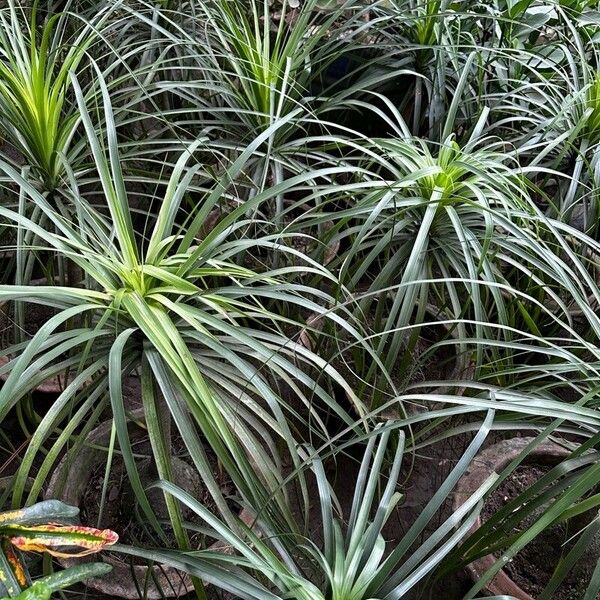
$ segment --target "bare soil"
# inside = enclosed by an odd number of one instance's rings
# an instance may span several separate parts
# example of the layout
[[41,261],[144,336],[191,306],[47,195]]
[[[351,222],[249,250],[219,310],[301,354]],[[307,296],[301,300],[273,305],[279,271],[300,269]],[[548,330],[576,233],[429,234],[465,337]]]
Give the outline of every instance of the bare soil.
[[[94,469],[80,506],[82,523],[114,530],[119,534],[120,543],[142,547],[164,546],[150,526],[142,522],[143,514],[137,505],[134,492],[129,482],[124,463],[119,456],[114,456],[101,515],[102,493],[105,476],[106,463],[101,463]],[[174,456],[179,456],[181,462],[174,462],[173,466],[175,483],[184,489],[211,512],[218,515],[218,509],[212,497],[195,472],[192,461],[184,452],[184,445],[182,439],[176,438],[173,444]],[[144,486],[148,485],[156,478],[150,466],[152,453],[150,442],[146,439],[135,444],[136,463]],[[235,494],[235,489],[230,478],[220,470],[215,456],[207,450],[207,455],[211,464],[215,478],[225,496],[230,497]],[[148,497],[156,512],[159,519],[169,519],[162,491],[157,489],[147,490]],[[199,548],[209,546],[214,541],[199,533],[190,536],[191,545]],[[188,522],[200,526],[204,525],[201,519],[189,509],[182,507],[182,516]],[[177,547],[175,537],[170,527],[165,527],[170,547]],[[123,556],[111,553],[112,557],[122,561]],[[143,559],[136,564],[146,564]]]
[[[40,328],[44,324],[57,312],[51,307],[41,304],[25,303],[23,311],[24,322],[21,331],[24,340],[30,339]],[[14,303],[3,305],[0,311],[0,348],[6,348],[15,342],[15,324]]]

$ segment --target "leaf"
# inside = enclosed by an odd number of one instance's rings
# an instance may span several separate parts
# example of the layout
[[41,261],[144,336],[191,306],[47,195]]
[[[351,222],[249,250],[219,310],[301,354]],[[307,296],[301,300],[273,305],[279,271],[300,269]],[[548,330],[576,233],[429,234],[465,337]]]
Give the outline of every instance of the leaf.
[[518,18],[526,11],[533,0],[510,0],[507,2],[508,6],[508,14],[509,18],[514,19]]
[[0,545],[0,593],[7,593],[11,596],[30,583],[29,576],[21,559],[17,552],[5,538]]
[[81,564],[59,571],[52,573],[37,580],[36,583],[41,582],[45,583],[53,591],[57,591],[83,581],[89,578],[102,576],[112,571],[112,565],[101,562],[93,562]]
[[[79,565],[62,570],[43,577],[34,582],[31,586],[24,590],[17,596],[11,597],[22,600],[37,600],[49,598],[53,592],[83,581],[91,577],[99,577],[108,573],[112,570],[112,566],[106,563],[101,563],[98,562]],[[6,596],[0,600],[6,600]]]
[[68,521],[79,515],[79,509],[54,499],[43,501],[29,507],[23,509],[0,512],[0,533],[4,527],[16,525],[29,525],[44,524],[50,522]]
[[[50,600],[52,592],[52,588],[48,584],[44,582],[35,582],[32,586],[23,591],[17,596],[13,600]],[[7,599],[1,599],[4,600],[9,600]]]
[[593,10],[587,10],[577,17],[578,23],[582,25],[600,25],[600,12]]
[[59,557],[80,557],[98,552],[118,541],[118,536],[114,531],[106,529],[102,530],[89,527],[75,525],[69,526],[50,524],[34,526],[20,526],[16,525],[2,528],[1,534],[7,536],[12,544],[21,551],[47,553]]

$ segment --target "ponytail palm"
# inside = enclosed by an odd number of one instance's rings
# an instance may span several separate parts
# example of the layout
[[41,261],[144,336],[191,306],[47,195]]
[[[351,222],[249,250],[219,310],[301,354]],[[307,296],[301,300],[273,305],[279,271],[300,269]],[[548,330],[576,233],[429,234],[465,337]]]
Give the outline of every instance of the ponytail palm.
[[[64,171],[63,161],[65,156],[76,156],[82,149],[80,143],[72,143],[75,131],[80,120],[70,83],[69,72],[78,70],[87,51],[97,36],[97,31],[105,22],[110,10],[106,8],[99,11],[92,23],[86,23],[66,13],[55,14],[48,17],[39,31],[36,2],[28,18],[24,7],[16,6],[14,0],[9,0],[7,7],[0,11],[0,131],[3,137],[22,154],[27,165],[31,167],[34,177],[45,190],[52,191],[59,183]],[[80,30],[69,39],[74,27]]]
[[[397,108],[405,118],[412,134],[416,136],[422,135],[431,139],[438,139],[454,97],[460,93],[465,93],[466,98],[459,108],[459,113],[467,124],[477,117],[473,106],[478,104],[478,87],[480,83],[483,49],[478,41],[482,31],[482,19],[480,14],[472,14],[469,2],[452,2],[448,0],[393,0],[383,3],[375,3],[372,8],[374,15],[371,34],[386,57],[386,61],[392,69],[402,65],[405,70],[396,72],[397,76],[402,75],[402,79],[397,79],[394,91],[397,99]],[[468,87],[460,83],[461,74],[468,77]],[[476,53],[478,60],[474,63],[470,55]]]
[[[200,166],[187,167],[201,141],[183,152],[164,191],[163,204],[141,242],[135,233],[126,195],[106,85],[100,80],[106,111],[108,159],[84,105],[81,90],[74,79],[79,107],[109,213],[103,215],[70,189],[75,222],[60,215],[39,192],[6,163],[0,165],[54,229],[43,229],[34,221],[7,208],[0,208],[2,218],[16,227],[29,229],[52,251],[76,264],[84,274],[83,287],[47,286],[0,286],[0,300],[47,304],[58,311],[31,340],[2,351],[13,358],[1,369],[8,376],[0,394],[0,419],[41,380],[69,370],[73,378],[37,427],[19,470],[13,494],[14,504],[19,503],[36,454],[60,424],[63,428],[38,471],[27,501],[34,501],[52,465],[75,431],[87,432],[110,401],[116,432],[128,475],[147,519],[160,531],[142,487],[128,437],[122,383],[124,376],[140,372],[145,416],[159,476],[170,479],[169,424],[171,418],[225,519],[232,521],[230,510],[222,497],[202,444],[210,446],[243,498],[272,511],[294,529],[280,472],[279,446],[297,462],[295,423],[299,425],[309,416],[318,424],[321,418],[313,403],[338,413],[350,426],[354,422],[315,379],[323,372],[353,393],[333,369],[283,331],[300,331],[300,324],[269,309],[272,298],[307,312],[320,309],[307,295],[323,296],[316,288],[308,290],[285,280],[286,271],[259,274],[232,261],[236,255],[270,240],[228,240],[229,233],[243,226],[244,207],[237,209],[200,241],[197,236],[209,212],[223,192],[222,184],[206,196],[185,230],[176,225],[179,204]],[[175,501],[167,504],[181,546],[187,544]],[[295,396],[293,408],[284,401],[278,386],[287,386]],[[227,174],[232,178],[253,150],[251,146]],[[76,326],[62,333],[59,326],[73,319]],[[306,268],[316,272],[320,270],[314,263]]]
[[[164,19],[173,19],[170,27],[161,27],[156,36],[165,46],[165,54],[174,47],[179,50],[179,58],[161,61],[148,79],[148,92],[158,103],[159,94],[165,94],[173,108],[161,110],[161,118],[168,119],[179,136],[189,135],[189,130],[207,132],[219,154],[235,158],[260,134],[262,141],[239,178],[246,197],[251,197],[269,185],[277,185],[290,176],[308,172],[309,165],[334,164],[336,158],[319,151],[329,141],[333,146],[339,138],[323,139],[334,126],[327,119],[335,120],[340,112],[362,103],[355,99],[365,90],[375,86],[382,74],[372,75],[349,58],[350,54],[361,49],[360,34],[367,26],[363,20],[368,8],[349,0],[326,11],[320,9],[318,0],[306,0],[294,11],[287,1],[282,4],[280,13],[270,3],[257,0],[242,2],[217,1],[197,3],[195,12],[186,15],[164,11]],[[328,71],[336,61],[348,66],[348,73],[342,76],[343,81],[328,82]],[[282,214],[284,197],[279,193],[267,218]],[[185,27],[175,24],[180,21],[185,21]],[[178,80],[170,80],[175,72]]]
[[[242,536],[235,534],[190,496],[168,484],[159,484],[201,517],[239,555],[234,558],[212,552],[190,554],[158,550],[152,551],[121,547],[117,550],[169,564],[200,577],[245,600],[399,600],[419,589],[419,585],[460,541],[472,526],[482,506],[482,497],[495,481],[495,475],[485,481],[464,506],[455,512],[419,544],[419,539],[468,466],[487,436],[494,414],[490,411],[480,430],[455,467],[406,534],[392,547],[387,547],[384,527],[396,510],[402,510],[398,482],[404,450],[404,434],[399,432],[398,441],[393,450],[390,435],[401,423],[395,423],[373,434],[366,446],[354,487],[351,509],[345,519],[337,511],[339,504],[326,477],[323,461],[313,450],[306,456],[318,486],[318,529],[315,536],[320,542],[297,536],[272,537],[269,520],[258,518],[257,522],[264,535],[260,536],[245,526]],[[390,452],[391,465],[386,465],[386,452]]]
[[[545,192],[541,199],[547,206],[547,214],[572,222],[573,216],[578,214],[578,228],[595,231],[598,213],[597,185],[598,179],[598,143],[600,139],[600,82],[597,75],[598,53],[596,46],[590,43],[589,34],[579,26],[577,12],[557,8],[550,25],[545,26],[545,34],[551,39],[545,46],[494,50],[491,54],[490,65],[495,67],[497,74],[490,81],[487,92],[484,96],[486,104],[492,107],[492,131],[514,146],[528,174]],[[510,76],[497,66],[506,61]]]
[[[460,146],[451,134],[437,147],[417,139],[380,139],[356,152],[362,173],[357,170],[356,181],[331,191],[336,203],[345,202],[349,208],[324,213],[313,220],[335,219],[336,225],[329,234],[347,248],[337,259],[340,282],[360,299],[360,314],[367,315],[380,356],[390,373],[397,366],[400,353],[409,339],[418,333],[420,325],[427,322],[427,305],[436,306],[442,318],[453,319],[461,341],[473,335],[478,339],[505,341],[512,339],[515,327],[539,335],[542,330],[556,331],[556,319],[546,308],[551,302],[570,321],[564,301],[573,298],[585,305],[588,292],[570,263],[562,258],[562,252],[576,253],[552,220],[546,219],[530,196],[528,183],[514,158],[493,141],[479,136],[485,122],[484,113],[467,144]],[[478,344],[477,366],[483,365],[484,344]],[[502,356],[501,348],[490,348],[491,356],[497,360]]]
[[[317,115],[326,109],[332,111],[337,99],[342,101],[347,94],[338,99],[332,90],[325,88],[321,97],[314,97],[314,93],[327,78],[326,71],[334,61],[343,59],[345,53],[360,46],[358,40],[366,8],[349,0],[326,11],[320,10],[318,0],[307,0],[294,12],[287,1],[283,2],[280,15],[266,2],[258,0],[236,3],[218,0],[213,3],[201,3],[199,17],[211,24],[198,48],[199,59],[205,63],[200,80],[172,91],[187,100],[194,100],[205,113],[200,118],[220,128],[225,137],[235,135],[238,141],[247,143],[257,134],[263,132],[279,118],[285,117],[301,106],[303,111],[302,119],[309,119],[318,127]],[[273,132],[263,144],[277,149],[282,143],[303,136],[302,123],[294,122]]]

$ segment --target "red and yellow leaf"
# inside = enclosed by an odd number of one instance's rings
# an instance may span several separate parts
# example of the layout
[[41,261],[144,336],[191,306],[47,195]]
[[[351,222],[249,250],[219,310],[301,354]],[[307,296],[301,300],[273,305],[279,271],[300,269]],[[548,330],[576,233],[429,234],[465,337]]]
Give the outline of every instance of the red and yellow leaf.
[[83,526],[49,524],[33,526],[11,526],[3,530],[3,535],[7,535],[12,544],[21,551],[46,552],[54,556],[65,557],[73,557],[82,556],[98,552],[118,541],[118,535],[112,530],[102,530]]
[[[20,586],[24,587],[28,585],[28,579],[23,564],[12,547],[8,544],[3,546],[4,554]],[[3,579],[0,570],[0,580]]]

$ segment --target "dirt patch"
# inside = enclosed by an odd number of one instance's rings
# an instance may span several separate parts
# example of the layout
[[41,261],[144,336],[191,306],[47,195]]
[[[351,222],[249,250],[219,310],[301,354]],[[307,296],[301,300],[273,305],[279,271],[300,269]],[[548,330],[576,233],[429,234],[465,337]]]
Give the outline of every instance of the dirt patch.
[[[29,340],[39,331],[40,327],[56,314],[56,309],[42,304],[25,303],[23,306],[23,323],[19,327],[23,341]],[[4,305],[0,311],[0,347],[6,348],[14,343],[16,338],[15,331],[16,326],[15,303],[10,302]]]
[[[124,463],[120,456],[115,456],[112,464],[103,505],[102,496],[106,466],[103,461],[94,468],[80,505],[82,522],[89,525],[112,529],[120,535],[120,543],[142,547],[178,547],[171,527],[163,526],[168,539],[167,545],[161,541],[150,525],[146,522],[141,509],[138,505],[126,471]],[[191,460],[183,451],[183,440],[177,439],[174,443],[173,475],[176,484],[187,492],[212,513],[218,514],[218,509],[207,488],[203,484]],[[152,467],[152,451],[148,439],[134,443],[133,449],[142,484],[146,487],[158,478]],[[219,467],[216,457],[212,453],[206,452],[216,480],[225,496],[230,497],[234,495],[235,489],[231,480]],[[169,520],[162,490],[154,488],[147,490],[148,498],[160,520]],[[189,531],[191,547],[201,548],[206,547],[215,541],[207,537],[201,532]],[[184,521],[199,527],[205,526],[203,520],[190,509],[180,504]],[[111,554],[113,559],[123,561],[123,555]],[[147,564],[143,559],[138,560],[134,558],[134,564]]]

